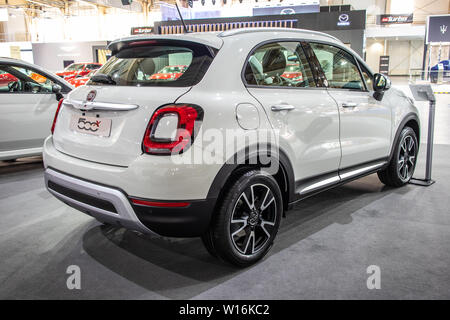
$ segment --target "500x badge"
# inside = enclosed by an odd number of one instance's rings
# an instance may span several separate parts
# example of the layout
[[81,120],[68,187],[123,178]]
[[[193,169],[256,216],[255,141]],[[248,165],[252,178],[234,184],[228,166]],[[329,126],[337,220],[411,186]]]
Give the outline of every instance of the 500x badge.
[[98,120],[93,122],[89,121],[88,122],[86,118],[79,118],[78,123],[77,125],[79,129],[95,132],[99,129],[101,121]]

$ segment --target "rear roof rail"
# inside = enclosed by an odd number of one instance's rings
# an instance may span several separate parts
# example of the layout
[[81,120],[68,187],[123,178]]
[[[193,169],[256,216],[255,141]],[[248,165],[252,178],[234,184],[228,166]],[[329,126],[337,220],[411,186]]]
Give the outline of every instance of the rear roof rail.
[[261,27],[263,28],[242,28],[229,30],[221,32],[217,35],[220,37],[225,37],[243,34],[259,32],[285,32],[301,34],[301,33],[306,34],[312,34],[327,37],[336,41],[342,43],[342,41],[335,37],[325,33],[311,30],[304,29],[284,28],[267,28]]

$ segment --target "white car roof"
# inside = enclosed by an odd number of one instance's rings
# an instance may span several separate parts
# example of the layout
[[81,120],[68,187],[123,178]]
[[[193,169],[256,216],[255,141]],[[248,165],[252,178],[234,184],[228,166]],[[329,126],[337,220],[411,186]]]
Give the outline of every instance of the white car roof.
[[240,29],[235,29],[219,32],[203,32],[195,33],[175,34],[153,35],[138,35],[117,39],[109,44],[109,48],[114,51],[120,48],[121,44],[137,41],[141,41],[157,39],[180,40],[196,42],[218,49],[222,47],[224,39],[238,37],[243,35],[248,36],[263,37],[272,36],[274,39],[281,38],[285,35],[292,37],[296,37],[308,40],[308,39],[315,40],[319,39],[331,42],[342,44],[342,42],[336,38],[328,34],[316,31],[302,29],[284,28],[242,28]]
[[142,41],[160,39],[175,40],[179,40],[190,41],[199,43],[218,49],[220,49],[223,43],[222,39],[217,36],[219,32],[210,32],[206,33],[196,33],[176,34],[154,35],[139,35],[122,38],[116,40],[110,43],[108,47],[113,50],[119,47],[121,43],[127,43],[135,41]]
[[238,29],[234,29],[221,32],[217,35],[220,37],[228,37],[241,35],[246,34],[254,34],[256,36],[263,33],[281,36],[284,34],[293,35],[306,40],[311,39],[317,39],[317,37],[321,37],[325,38],[329,41],[342,43],[339,39],[335,38],[335,37],[325,33],[311,30],[292,28],[242,28]]

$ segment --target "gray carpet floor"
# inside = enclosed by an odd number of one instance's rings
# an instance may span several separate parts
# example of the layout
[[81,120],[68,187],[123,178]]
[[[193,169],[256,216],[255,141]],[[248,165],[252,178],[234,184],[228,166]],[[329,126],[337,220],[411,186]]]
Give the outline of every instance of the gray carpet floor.
[[[261,263],[244,270],[239,270],[220,262],[209,256],[199,239],[181,239],[149,238],[126,230],[102,226],[93,219],[68,207],[50,195],[44,188],[42,164],[39,159],[27,159],[12,165],[0,163],[0,299],[9,299],[271,299],[450,299],[450,182],[449,107],[448,98],[438,106],[433,176],[438,182],[429,188],[409,185],[399,189],[390,189],[381,184],[375,174],[308,199],[296,205],[282,222],[282,226],[271,252]],[[78,265],[81,271],[81,290],[68,290],[66,268],[71,265]],[[381,273],[381,290],[367,289],[367,268],[371,265],[379,266]],[[424,176],[424,149],[423,145],[415,176]]]

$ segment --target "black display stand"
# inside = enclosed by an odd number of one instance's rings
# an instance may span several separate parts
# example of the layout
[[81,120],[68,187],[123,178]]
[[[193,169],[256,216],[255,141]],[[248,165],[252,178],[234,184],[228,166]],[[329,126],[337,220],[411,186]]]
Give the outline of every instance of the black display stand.
[[425,179],[418,179],[412,178],[409,183],[411,184],[423,186],[429,186],[435,183],[435,181],[431,179],[432,168],[432,164],[434,132],[435,110],[436,103],[436,99],[432,89],[430,85],[410,85],[411,92],[413,93],[414,98],[418,101],[429,101],[428,133],[427,146],[426,162],[426,166]]

